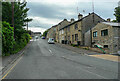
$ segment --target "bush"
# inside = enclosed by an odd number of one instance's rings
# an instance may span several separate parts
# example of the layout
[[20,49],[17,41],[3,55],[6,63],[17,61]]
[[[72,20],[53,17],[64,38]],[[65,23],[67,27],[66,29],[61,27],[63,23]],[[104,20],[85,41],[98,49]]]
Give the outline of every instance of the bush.
[[10,24],[4,21],[3,23],[2,21],[2,51],[3,55],[7,54],[8,55],[7,53],[11,54],[11,53],[13,50],[13,46],[15,42],[14,40],[14,36],[13,27],[10,26]]
[[71,46],[76,47],[78,45],[72,44],[71,45]]
[[30,36],[25,30],[21,29],[17,32],[16,31],[15,38],[14,40],[14,34],[13,27],[10,26],[10,24],[4,21],[2,24],[2,54],[3,56],[7,56],[11,54],[14,54],[18,52],[25,47],[28,42],[29,42],[30,38]]

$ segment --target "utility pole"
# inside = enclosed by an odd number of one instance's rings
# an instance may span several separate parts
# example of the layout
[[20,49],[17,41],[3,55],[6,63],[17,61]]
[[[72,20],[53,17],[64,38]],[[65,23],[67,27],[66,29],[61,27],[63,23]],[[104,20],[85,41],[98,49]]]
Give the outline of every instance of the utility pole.
[[[14,30],[15,31],[14,22],[14,0],[12,0],[11,5],[12,3],[12,25],[14,29]],[[14,31],[14,38],[15,38],[15,32]]]
[[78,14],[78,5],[77,7],[77,16]]
[[120,7],[120,0],[118,3],[118,7]]
[[94,0],[92,0],[92,5],[93,17],[93,24],[94,22]]
[[27,32],[28,30],[28,17],[27,19]]
[[92,10],[94,13],[94,0],[92,0]]
[[85,10],[83,10],[83,14],[85,18]]

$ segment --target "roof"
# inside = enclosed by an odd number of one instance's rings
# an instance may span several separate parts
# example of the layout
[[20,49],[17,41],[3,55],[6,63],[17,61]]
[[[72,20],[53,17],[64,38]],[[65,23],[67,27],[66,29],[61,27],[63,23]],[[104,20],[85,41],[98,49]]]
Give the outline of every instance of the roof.
[[[93,12],[88,15],[78,20],[73,22],[73,23],[66,25],[68,26],[62,27],[65,28],[69,26],[73,25],[73,24],[83,20],[84,19],[89,16],[93,14],[94,14],[101,18],[101,17],[96,14]],[[60,28],[60,30],[61,30],[61,29]]]
[[111,26],[115,26],[120,27],[120,23],[110,22],[101,22],[103,23]]

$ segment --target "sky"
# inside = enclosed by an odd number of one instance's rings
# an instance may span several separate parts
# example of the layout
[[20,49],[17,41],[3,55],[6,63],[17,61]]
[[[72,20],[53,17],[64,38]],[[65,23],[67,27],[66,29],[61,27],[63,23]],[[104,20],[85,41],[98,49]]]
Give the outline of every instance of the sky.
[[[66,19],[70,21],[71,18],[74,18],[75,20],[79,19],[76,17],[78,17],[78,13],[84,14],[82,15],[84,16],[89,15],[87,14],[93,12],[93,7],[92,5],[94,4],[94,12],[100,16],[105,19],[110,18],[113,20],[114,18],[115,20],[114,12],[114,8],[118,6],[118,2],[119,0],[27,0],[27,8],[31,8],[30,9],[28,13],[28,18],[32,18],[33,20],[33,21],[29,23],[29,29],[35,32],[42,32],[42,33],[49,28],[57,24],[62,21],[62,20],[66,18]],[[92,1],[94,2],[93,4]],[[82,11],[84,10],[85,12]]]

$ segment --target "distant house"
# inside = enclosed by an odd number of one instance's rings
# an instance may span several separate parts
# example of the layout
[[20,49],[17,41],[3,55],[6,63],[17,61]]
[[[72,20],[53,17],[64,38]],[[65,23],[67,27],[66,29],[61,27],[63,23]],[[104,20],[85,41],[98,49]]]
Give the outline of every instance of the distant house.
[[48,28],[47,36],[47,40],[48,38],[52,38],[56,39],[56,32],[55,34],[56,30],[56,26],[52,26],[49,30]]
[[[83,46],[87,45],[85,44],[85,40],[89,40],[87,39],[85,39],[85,33],[90,30],[92,29],[90,28],[92,28],[100,22],[106,21],[105,20],[101,18],[101,17],[94,13],[90,13],[86,16],[84,18],[82,14],[79,14],[78,16],[78,20],[76,21],[73,20],[75,19],[71,19],[71,23],[66,26],[62,28],[61,28],[59,32],[60,32],[59,36],[62,38],[58,40],[60,41],[64,41],[64,43],[71,44],[79,45]],[[90,43],[92,42],[90,41],[89,41]],[[91,41],[91,38],[90,39]]]
[[108,52],[108,53],[112,53],[113,54],[118,52],[119,50],[120,52],[120,23],[106,22],[100,22],[102,23],[98,23],[93,29],[92,27],[92,46],[95,47],[97,46],[95,45],[101,45],[104,49],[105,50],[109,51]]
[[42,33],[40,32],[33,32],[34,36],[36,35],[40,35]]
[[64,38],[64,37],[63,33],[64,35],[64,30],[61,30],[62,28],[71,23],[66,19],[65,19],[58,24],[58,29],[56,33],[57,35],[57,39],[58,41],[57,42],[61,43]]
[[48,31],[47,36],[47,38],[54,38],[56,42],[62,42],[60,41],[61,39],[61,35],[60,37],[61,31],[59,31],[60,29],[69,24],[70,23],[66,20],[68,19],[64,19],[64,20],[60,22],[56,25],[52,26]]

